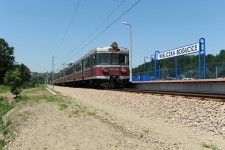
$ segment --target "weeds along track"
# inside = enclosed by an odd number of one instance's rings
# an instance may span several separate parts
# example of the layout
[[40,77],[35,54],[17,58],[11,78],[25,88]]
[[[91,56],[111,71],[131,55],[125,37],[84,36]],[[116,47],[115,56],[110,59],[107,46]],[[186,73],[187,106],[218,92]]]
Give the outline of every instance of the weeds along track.
[[145,90],[129,88],[126,88],[122,89],[111,89],[114,91],[128,92],[135,93],[152,94],[153,95],[165,95],[176,96],[180,96],[192,99],[193,98],[199,100],[211,101],[220,102],[225,102],[225,94],[221,93],[216,93],[196,92],[186,92],[170,91],[166,91],[150,90]]

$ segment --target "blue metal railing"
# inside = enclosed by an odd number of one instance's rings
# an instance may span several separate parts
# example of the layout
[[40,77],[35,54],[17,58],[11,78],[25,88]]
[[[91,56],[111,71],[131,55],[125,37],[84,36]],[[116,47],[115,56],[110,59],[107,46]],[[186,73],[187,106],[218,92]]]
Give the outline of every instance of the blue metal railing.
[[[161,70],[156,70],[156,72],[154,70],[150,71],[135,73],[134,73],[132,78],[134,82],[135,81],[143,81],[162,80],[181,80],[185,78],[194,79],[198,79],[199,75],[199,70],[198,66],[194,66],[190,67],[178,67],[177,72],[176,74],[175,70],[177,69],[173,68]],[[222,63],[218,63],[208,64],[206,66],[206,79],[225,78],[225,62],[220,62]],[[202,72],[203,74],[203,70],[202,68]],[[156,75],[154,74],[156,73]]]

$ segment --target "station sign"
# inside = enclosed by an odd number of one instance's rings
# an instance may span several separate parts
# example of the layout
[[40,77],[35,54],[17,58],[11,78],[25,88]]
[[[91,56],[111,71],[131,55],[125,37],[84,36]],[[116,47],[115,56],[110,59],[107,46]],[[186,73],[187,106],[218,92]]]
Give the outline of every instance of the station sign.
[[160,60],[173,57],[184,55],[188,54],[193,53],[199,52],[199,43],[194,44],[190,45],[175,49],[163,52],[159,52],[157,55],[157,60]]

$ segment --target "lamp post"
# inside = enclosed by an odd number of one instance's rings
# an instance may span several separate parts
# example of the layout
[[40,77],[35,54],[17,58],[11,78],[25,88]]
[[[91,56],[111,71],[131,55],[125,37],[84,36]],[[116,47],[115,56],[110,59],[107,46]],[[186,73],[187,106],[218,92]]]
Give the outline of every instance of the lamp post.
[[153,75],[154,77],[154,71],[152,77],[151,76],[151,64],[152,58],[154,61],[154,55],[150,55],[149,61],[150,63],[149,62],[149,67],[150,71],[149,69],[150,75],[150,79],[152,80]]
[[149,62],[148,57],[146,55],[144,58],[144,75],[146,71],[146,62]]
[[157,67],[156,69],[157,65],[156,62],[157,64],[156,60],[157,62],[157,55],[159,52],[160,51],[155,51],[154,60],[154,80],[156,80],[157,72],[156,73]]
[[132,82],[132,38],[131,25],[126,22],[121,22],[121,24],[128,25],[130,29],[130,45],[129,58],[129,64],[130,76],[129,81]]

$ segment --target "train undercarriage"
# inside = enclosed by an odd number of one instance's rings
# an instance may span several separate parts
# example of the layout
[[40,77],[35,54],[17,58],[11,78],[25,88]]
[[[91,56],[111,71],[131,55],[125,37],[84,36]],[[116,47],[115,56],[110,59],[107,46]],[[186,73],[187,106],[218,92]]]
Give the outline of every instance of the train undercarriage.
[[110,79],[106,80],[108,79],[95,79],[87,80],[75,81],[59,83],[55,83],[55,85],[62,86],[79,87],[97,88],[106,89],[110,89],[123,88],[127,86],[129,82],[129,79],[120,79],[119,76],[111,76]]

